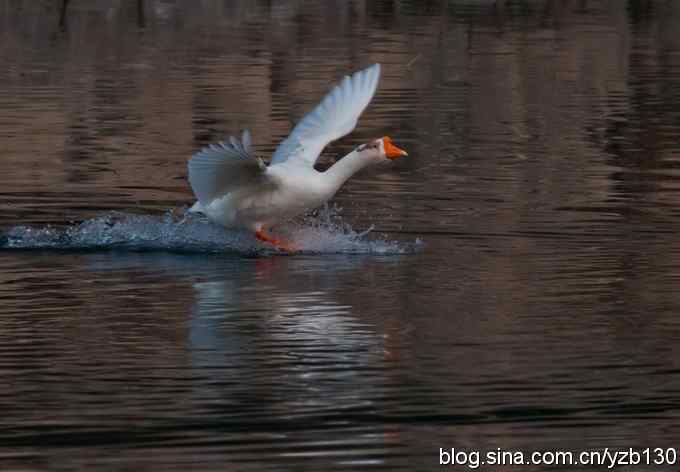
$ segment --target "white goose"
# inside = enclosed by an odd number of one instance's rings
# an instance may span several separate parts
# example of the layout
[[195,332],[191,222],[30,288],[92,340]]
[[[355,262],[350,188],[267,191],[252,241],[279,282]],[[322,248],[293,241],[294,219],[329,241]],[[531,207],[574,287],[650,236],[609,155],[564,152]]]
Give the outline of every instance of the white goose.
[[348,134],[355,128],[359,117],[371,100],[376,90],[380,74],[380,65],[376,64],[345,79],[328,93],[318,106],[298,123],[290,134],[277,148],[269,166],[251,153],[251,139],[249,131],[244,131],[240,141],[233,137],[216,145],[211,145],[196,153],[188,162],[189,182],[198,200],[189,211],[203,213],[214,223],[230,228],[242,228],[254,231],[257,238],[282,250],[291,251],[295,248],[267,234],[266,230],[275,224],[317,207],[331,199],[345,181],[366,165],[407,155],[406,151],[395,146],[389,137],[384,137],[359,146],[324,172],[318,172],[313,167],[322,150],[331,142]]

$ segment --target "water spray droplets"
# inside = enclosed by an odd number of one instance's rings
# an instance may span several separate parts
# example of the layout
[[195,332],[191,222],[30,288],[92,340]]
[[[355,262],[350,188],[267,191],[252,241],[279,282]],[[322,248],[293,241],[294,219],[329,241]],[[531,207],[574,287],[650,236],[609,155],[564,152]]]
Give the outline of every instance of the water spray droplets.
[[[176,252],[231,253],[247,255],[273,253],[277,251],[261,244],[248,231],[230,230],[211,224],[200,215],[170,211],[164,215],[141,215],[113,212],[66,227],[49,226],[39,227],[18,226],[10,229],[0,236],[0,247],[7,249],[48,249],[73,250],[118,249],[140,251],[154,251],[163,250]],[[391,241],[372,234],[373,226],[361,232],[354,231],[340,216],[340,209],[334,206],[327,206],[315,213],[275,229],[294,241],[303,253],[394,254],[403,254],[415,251],[420,245],[418,241],[410,244]]]

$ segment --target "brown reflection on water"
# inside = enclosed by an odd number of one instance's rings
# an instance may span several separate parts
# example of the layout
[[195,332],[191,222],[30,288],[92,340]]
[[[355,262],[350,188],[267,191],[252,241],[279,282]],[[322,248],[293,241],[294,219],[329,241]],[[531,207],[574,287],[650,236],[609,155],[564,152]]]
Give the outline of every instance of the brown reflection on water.
[[[376,228],[395,238],[424,238],[424,251],[402,258],[306,256],[257,260],[207,256],[92,254],[14,254],[1,260],[2,361],[7,373],[0,398],[29,435],[10,438],[20,447],[41,435],[40,422],[58,422],[57,440],[78,444],[68,433],[97,426],[122,431],[152,411],[148,436],[127,439],[140,448],[125,450],[134,464],[157,444],[184,444],[181,452],[147,455],[158,461],[200,456],[224,461],[239,452],[255,463],[271,444],[270,460],[283,458],[292,442],[302,454],[342,454],[358,444],[369,459],[431,468],[434,437],[444,446],[473,447],[631,445],[633,440],[677,438],[678,348],[678,180],[680,5],[664,1],[248,1],[76,0],[51,2],[0,0],[0,227],[84,219],[116,209],[144,213],[163,211],[193,201],[185,178],[187,157],[203,145],[249,127],[259,153],[266,156],[341,75],[378,61],[384,65],[379,93],[353,135],[328,147],[326,164],[364,140],[389,133],[411,156],[390,166],[365,170],[348,183],[336,198],[354,229]],[[249,429],[257,429],[260,451],[238,442]],[[348,447],[345,426],[363,431]],[[105,447],[117,439],[98,437]]]
[[[226,2],[98,1],[40,2],[0,1],[0,81],[1,160],[7,173],[3,183],[3,226],[18,222],[79,220],[110,209],[157,210],[189,203],[192,198],[185,180],[185,160],[200,146],[246,127],[253,131],[259,153],[269,154],[298,118],[315,103],[340,75],[378,60],[385,65],[379,93],[354,135],[328,148],[332,159],[364,139],[389,132],[410,150],[412,157],[394,166],[366,171],[348,184],[337,198],[358,228],[376,223],[379,230],[420,234],[499,235],[509,238],[496,243],[508,257],[494,262],[502,275],[534,273],[525,256],[543,250],[539,238],[587,236],[594,243],[629,240],[631,248],[618,255],[624,278],[635,277],[636,241],[642,230],[671,235],[675,230],[677,190],[677,75],[679,40],[674,32],[679,8],[671,1],[628,1],[508,2],[272,2],[246,1]],[[657,238],[659,252],[644,259],[662,271],[666,255],[679,253],[673,238]]]
[[[662,83],[677,59],[677,38],[672,33],[678,8],[663,2],[631,2],[626,10],[617,2],[522,2],[523,8],[497,1],[472,6],[463,2],[334,2],[319,4],[312,2],[203,2],[199,5],[167,2],[90,2],[72,0],[66,9],[63,31],[59,29],[60,5],[35,2],[3,2],[1,61],[9,65],[4,74],[3,162],[12,163],[18,180],[44,186],[69,185],[131,190],[128,199],[185,201],[191,198],[184,181],[186,159],[199,146],[245,127],[252,128],[259,149],[266,155],[341,74],[378,60],[386,65],[379,96],[355,136],[329,149],[329,155],[341,154],[362,139],[393,131],[416,155],[399,169],[453,168],[466,179],[482,176],[495,183],[487,196],[533,206],[560,201],[568,207],[605,199],[609,191],[608,166],[621,166],[620,160],[599,161],[602,141],[614,155],[621,117],[644,130],[639,136],[645,162],[655,158],[649,146],[663,150],[670,135],[654,125],[676,92]],[[445,196],[451,189],[447,179],[434,179],[435,190]],[[496,216],[503,221],[524,215],[514,206]],[[371,173],[370,189],[377,191],[390,183]],[[41,156],[30,171],[20,164],[27,156]]]

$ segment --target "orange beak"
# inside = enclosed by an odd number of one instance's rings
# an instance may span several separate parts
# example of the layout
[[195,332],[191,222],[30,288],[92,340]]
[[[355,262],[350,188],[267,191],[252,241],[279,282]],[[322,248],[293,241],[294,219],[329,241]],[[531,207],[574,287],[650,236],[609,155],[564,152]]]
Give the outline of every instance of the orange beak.
[[407,156],[408,154],[407,152],[401,149],[394,145],[390,137],[386,136],[382,138],[385,153],[386,157],[393,160],[402,156]]

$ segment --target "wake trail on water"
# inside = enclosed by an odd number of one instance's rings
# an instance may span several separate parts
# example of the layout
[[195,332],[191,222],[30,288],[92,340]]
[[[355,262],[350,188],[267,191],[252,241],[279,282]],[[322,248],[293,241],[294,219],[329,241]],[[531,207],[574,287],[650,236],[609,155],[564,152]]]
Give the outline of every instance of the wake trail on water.
[[[246,255],[276,253],[276,249],[258,242],[250,232],[226,229],[210,223],[202,216],[183,211],[178,213],[171,211],[163,215],[140,215],[121,212],[112,212],[65,227],[48,225],[43,227],[16,226],[0,234],[0,249],[22,249],[91,250],[119,249],[135,251],[160,251],[210,253],[233,253]],[[359,233],[341,219],[338,208],[328,206],[314,214],[275,228],[276,235],[293,242],[302,253],[353,254],[406,254],[415,252],[423,243],[419,240],[412,242],[396,242],[371,234],[372,228]]]

